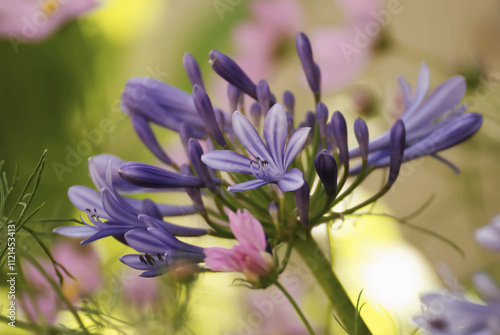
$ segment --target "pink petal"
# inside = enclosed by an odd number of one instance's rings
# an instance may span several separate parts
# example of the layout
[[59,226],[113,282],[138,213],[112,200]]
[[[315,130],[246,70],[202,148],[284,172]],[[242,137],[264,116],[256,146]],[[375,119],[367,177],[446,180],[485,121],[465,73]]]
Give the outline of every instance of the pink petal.
[[234,235],[240,244],[242,252],[246,253],[246,251],[261,251],[265,250],[266,244],[266,236],[261,224],[248,210],[244,209],[242,213],[240,209],[236,214],[228,210],[226,212],[229,217],[230,227]]
[[231,249],[222,248],[218,247],[212,247],[210,248],[205,248],[204,253],[206,257],[205,260],[205,265],[214,271],[229,272],[239,272],[243,271],[243,256],[239,253]]

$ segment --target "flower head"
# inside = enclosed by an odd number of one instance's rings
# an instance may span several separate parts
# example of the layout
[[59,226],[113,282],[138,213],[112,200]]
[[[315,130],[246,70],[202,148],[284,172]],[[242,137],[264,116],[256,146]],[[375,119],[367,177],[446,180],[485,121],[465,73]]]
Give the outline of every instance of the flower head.
[[205,265],[214,271],[231,272],[242,272],[250,282],[258,282],[260,277],[268,275],[273,271],[275,266],[273,258],[266,250],[266,236],[261,224],[251,213],[244,209],[243,211],[239,210],[235,213],[228,210],[226,212],[229,218],[230,227],[239,244],[230,249],[215,247],[204,249],[205,259]]
[[43,0],[41,1],[3,1],[0,5],[0,35],[12,39],[16,39],[22,42],[38,42],[45,39],[67,22],[76,18],[82,15],[98,5],[98,2],[94,0],[77,0],[67,1]]
[[231,186],[228,191],[235,192],[254,189],[269,183],[276,183],[283,192],[295,191],[303,185],[303,176],[300,170],[293,168],[287,171],[289,167],[302,148],[310,131],[309,127],[300,128],[295,131],[287,142],[288,128],[287,116],[281,104],[277,103],[269,110],[264,123],[264,135],[267,145],[263,142],[258,133],[249,120],[239,112],[233,113],[233,131],[240,142],[255,159],[251,159],[233,151],[225,150],[215,150],[205,153],[202,157],[202,161],[209,166],[220,171],[245,173],[253,175],[256,179]]

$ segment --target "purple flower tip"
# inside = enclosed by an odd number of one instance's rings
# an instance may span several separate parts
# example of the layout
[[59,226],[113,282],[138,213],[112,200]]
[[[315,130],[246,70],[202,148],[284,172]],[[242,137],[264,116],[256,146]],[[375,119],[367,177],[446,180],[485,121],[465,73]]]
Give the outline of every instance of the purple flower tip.
[[406,138],[406,131],[405,126],[402,120],[398,120],[393,126],[391,130],[390,137],[390,169],[389,173],[388,184],[391,185],[395,182],[399,174],[400,169],[402,164]]
[[316,156],[314,162],[315,168],[318,175],[323,184],[326,193],[328,197],[335,197],[337,189],[337,175],[338,173],[337,168],[337,164],[334,157],[326,149],[322,149]]
[[188,52],[187,51],[184,55],[183,59],[183,63],[185,70],[192,85],[198,85],[204,88],[204,85],[203,80],[199,66],[197,62],[193,56]]
[[363,160],[366,160],[368,156],[369,136],[369,131],[365,121],[361,118],[357,118],[355,121],[354,126],[354,130],[356,138],[357,139],[360,150],[360,154]]
[[296,36],[295,43],[296,41],[296,49],[304,71],[309,85],[311,89],[314,94],[320,94],[320,74],[319,70],[317,66],[314,62],[311,45],[309,39],[303,32],[299,32]]
[[341,112],[337,111],[333,113],[331,120],[331,127],[333,131],[333,135],[335,139],[336,144],[339,150],[339,158],[342,164],[346,167],[349,163],[349,157],[347,133],[347,126],[346,121],[344,117]]
[[211,101],[204,89],[199,85],[195,84],[193,87],[193,100],[197,111],[205,126],[207,130],[213,137],[218,144],[222,146],[226,146],[226,142],[222,133],[219,127]]

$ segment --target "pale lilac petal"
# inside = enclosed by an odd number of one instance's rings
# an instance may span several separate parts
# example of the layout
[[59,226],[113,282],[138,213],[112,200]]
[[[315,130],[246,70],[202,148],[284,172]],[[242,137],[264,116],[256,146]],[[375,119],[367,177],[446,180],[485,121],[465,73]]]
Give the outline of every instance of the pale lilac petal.
[[188,227],[174,224],[153,218],[147,215],[140,214],[139,217],[140,220],[150,227],[162,227],[170,233],[176,236],[202,236],[206,234],[207,230],[205,229]]
[[429,88],[429,82],[430,72],[426,63],[422,63],[419,74],[416,88],[415,93],[411,101],[410,106],[405,106],[405,110],[404,115],[405,120],[413,114],[414,114],[424,99],[426,95]]
[[252,190],[262,186],[268,183],[268,181],[260,179],[256,179],[248,181],[242,183],[236,184],[228,187],[228,191],[231,192],[237,192],[249,190]]
[[251,123],[244,115],[237,111],[234,113],[232,118],[233,122],[233,129],[235,134],[240,142],[248,151],[252,155],[257,158],[268,161],[269,163],[274,162],[268,150],[257,132]]
[[116,228],[101,228],[98,230],[96,230],[95,234],[94,234],[83,241],[82,240],[81,245],[83,245],[99,240],[99,239],[111,236],[118,237],[122,236],[127,232],[134,228],[135,227],[127,226],[120,226]]
[[496,252],[500,252],[500,229],[499,229],[493,225],[486,225],[476,230],[475,235],[476,240],[484,247]]
[[128,254],[120,257],[119,260],[123,263],[135,269],[140,270],[147,270],[151,269],[151,266],[141,261],[140,258],[141,255],[132,254]]
[[230,211],[225,211],[228,215],[231,230],[241,246],[245,252],[249,250],[260,251],[264,251],[266,246],[266,236],[261,224],[248,210],[245,209],[241,212],[234,213]]
[[202,162],[214,169],[227,172],[236,172],[243,173],[252,174],[252,170],[250,166],[252,162],[249,158],[233,151],[227,150],[212,150],[202,155],[201,158]]
[[293,133],[288,142],[286,148],[284,158],[284,166],[286,170],[289,166],[302,149],[307,139],[309,133],[311,129],[310,127],[304,127],[298,129]]
[[95,213],[98,217],[106,219],[110,218],[102,206],[101,195],[95,190],[85,186],[78,186],[72,186],[68,191],[68,196],[73,205],[81,211],[86,212],[91,212]]
[[151,253],[155,254],[158,253],[163,254],[170,249],[163,243],[162,243],[149,232],[143,229],[137,229],[129,231],[125,235],[125,239],[130,246],[135,250],[139,252],[146,253]]
[[205,259],[205,265],[213,271],[230,272],[240,272],[243,270],[242,261],[242,257],[232,249],[229,249],[217,247],[213,247],[204,249]]
[[103,189],[101,194],[103,206],[106,212],[113,219],[121,223],[132,225],[143,226],[140,222],[137,217],[138,213],[132,211],[121,203],[116,199],[112,195],[107,189]]
[[287,117],[283,107],[281,104],[277,103],[269,110],[265,120],[263,133],[268,147],[276,165],[279,169],[284,170],[283,161],[284,152],[288,131],[288,126]]
[[412,99],[412,95],[411,88],[410,84],[406,81],[404,77],[400,76],[397,78],[402,92],[404,101],[405,111],[406,112],[410,106]]
[[416,113],[410,118],[410,113],[404,115],[403,119],[410,129],[414,129],[431,123],[431,122],[454,108],[462,99],[465,93],[467,87],[466,86],[465,78],[458,75],[447,80],[441,84],[435,89],[433,91],[422,105],[418,109],[418,113]]
[[89,226],[67,226],[63,227],[59,227],[54,229],[53,232],[64,236],[77,237],[89,237],[96,233],[97,229]]
[[296,191],[298,189],[303,185],[304,181],[302,172],[299,169],[295,168],[291,168],[277,183],[278,187],[284,192]]

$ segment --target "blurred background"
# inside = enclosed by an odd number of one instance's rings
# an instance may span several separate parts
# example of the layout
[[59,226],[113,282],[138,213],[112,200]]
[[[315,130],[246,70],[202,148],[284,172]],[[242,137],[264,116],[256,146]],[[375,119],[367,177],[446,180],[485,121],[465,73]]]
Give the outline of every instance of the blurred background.
[[[126,81],[132,76],[150,76],[190,92],[191,87],[182,67],[182,56],[187,50],[199,61],[209,93],[217,105],[227,110],[224,81],[216,77],[208,63],[208,53],[213,48],[235,57],[255,82],[265,77],[276,93],[289,88],[296,95],[298,116],[314,106],[293,45],[295,34],[302,30],[311,37],[313,50],[323,71],[324,99],[331,111],[342,110],[350,126],[358,115],[366,120],[373,137],[386,131],[402,112],[402,101],[396,78],[401,74],[414,86],[422,62],[427,62],[431,71],[431,89],[449,77],[459,74],[465,76],[469,85],[465,102],[485,116],[481,131],[464,144],[442,154],[461,168],[458,176],[445,165],[432,158],[425,158],[404,166],[400,180],[376,209],[402,218],[415,211],[432,197],[432,201],[411,223],[446,237],[462,249],[465,256],[439,239],[386,218],[365,218],[334,225],[330,230],[318,229],[317,236],[327,246],[331,242],[336,268],[354,297],[362,287],[371,307],[366,307],[380,334],[408,334],[416,327],[409,320],[419,309],[418,294],[442,285],[434,271],[438,263],[446,262],[460,283],[467,284],[471,274],[480,269],[498,273],[499,257],[477,246],[473,232],[500,212],[500,179],[497,174],[500,161],[500,83],[498,79],[500,52],[500,2],[493,0],[474,2],[463,0],[378,1],[220,0],[209,1],[191,0],[180,1],[150,0],[146,3],[129,0],[104,0],[96,6],[72,15],[52,33],[40,39],[17,40],[5,33],[0,44],[0,159],[5,161],[3,171],[13,177],[17,165],[21,182],[25,182],[46,148],[46,161],[35,202],[45,204],[35,218],[73,218],[80,214],[68,201],[67,190],[72,185],[93,186],[88,175],[87,158],[102,153],[111,153],[125,160],[158,163],[143,146],[119,105],[120,95]],[[254,292],[230,285],[235,276],[223,274],[214,279],[202,275],[196,283],[179,284],[171,277],[133,284],[136,272],[125,268],[116,258],[127,250],[113,241],[100,241],[87,249],[75,248],[76,240],[57,236],[49,232],[63,222],[29,222],[29,225],[47,245],[65,255],[77,254],[67,262],[89,260],[84,270],[74,269],[72,273],[95,271],[95,287],[83,287],[81,279],[69,294],[82,296],[88,314],[84,322],[92,325],[92,314],[102,325],[99,332],[114,334],[119,329],[131,335],[148,328],[149,333],[252,334],[252,313],[266,298]],[[329,315],[320,292],[312,291],[308,278],[297,273],[290,275],[301,280],[296,293],[320,331]],[[68,310],[44,320],[19,316],[27,323],[76,325]],[[156,129],[164,146],[175,150],[179,142],[172,132]],[[382,171],[370,179],[361,198],[377,190],[383,177]],[[296,330],[274,328],[266,324],[258,334],[290,334]],[[0,33],[8,20],[8,2],[0,5]],[[0,332],[8,334],[14,330],[1,324]],[[32,255],[40,255],[40,247],[33,243]],[[326,332],[337,333],[334,319]],[[2,279],[2,304],[8,289]],[[206,238],[205,245],[215,245],[217,241]],[[168,199],[169,195],[156,194],[157,199]],[[29,240],[29,236],[20,235],[18,241]],[[165,322],[174,325],[166,331]],[[299,322],[296,334],[303,332]]]

